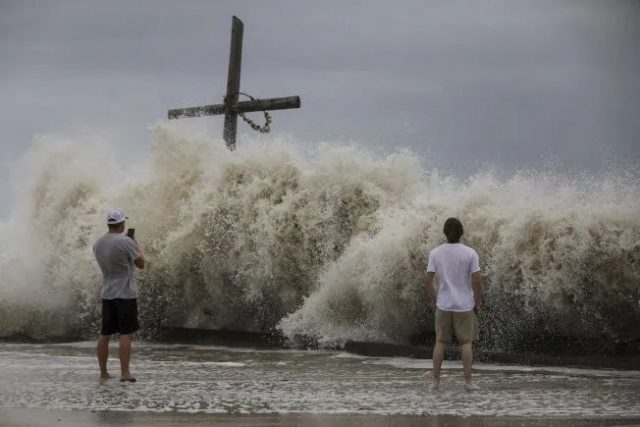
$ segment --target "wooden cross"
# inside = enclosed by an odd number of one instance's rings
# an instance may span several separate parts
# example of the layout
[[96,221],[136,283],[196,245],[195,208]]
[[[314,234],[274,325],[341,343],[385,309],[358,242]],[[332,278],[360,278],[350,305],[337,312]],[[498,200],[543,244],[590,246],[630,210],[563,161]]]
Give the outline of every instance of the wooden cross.
[[239,113],[296,108],[300,108],[300,98],[295,96],[253,100],[238,102],[239,95],[243,30],[243,22],[234,15],[232,19],[231,42],[227,88],[224,104],[218,104],[168,110],[168,119],[206,116],[224,114],[225,118],[223,137],[230,151],[236,148],[237,117]]

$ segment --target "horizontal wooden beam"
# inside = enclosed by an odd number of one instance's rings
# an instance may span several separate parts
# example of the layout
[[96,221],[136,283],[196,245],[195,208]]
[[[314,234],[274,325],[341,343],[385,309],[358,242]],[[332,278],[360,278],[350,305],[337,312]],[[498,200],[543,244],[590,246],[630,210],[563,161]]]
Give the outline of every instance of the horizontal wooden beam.
[[[278,110],[283,109],[300,108],[301,102],[298,96],[271,98],[237,102],[231,108],[232,112],[237,113]],[[225,114],[226,108],[224,104],[216,104],[197,107],[192,107],[168,110],[168,118],[173,119],[195,117],[207,116]]]
[[173,109],[168,111],[168,118],[171,119],[187,118],[196,117],[216,115],[225,114],[225,104],[217,104],[215,105],[208,105],[197,107],[192,107],[177,109]]
[[301,104],[299,96],[291,96],[289,97],[284,97],[263,99],[259,99],[248,101],[237,102],[233,107],[233,111],[237,113],[260,111],[265,111],[285,109],[300,108]]

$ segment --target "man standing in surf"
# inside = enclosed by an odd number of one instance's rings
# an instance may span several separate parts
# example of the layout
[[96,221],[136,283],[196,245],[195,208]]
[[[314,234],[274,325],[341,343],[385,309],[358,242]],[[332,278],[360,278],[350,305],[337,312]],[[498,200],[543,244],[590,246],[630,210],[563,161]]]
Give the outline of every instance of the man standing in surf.
[[[433,389],[438,392],[440,384],[440,369],[443,361],[445,348],[455,334],[461,350],[465,381],[465,390],[470,391],[479,390],[478,386],[472,382],[472,364],[473,354],[472,343],[479,338],[479,329],[476,314],[480,313],[483,307],[482,283],[478,255],[474,249],[459,242],[464,232],[462,224],[457,218],[448,218],[444,225],[444,233],[448,242],[433,249],[429,255],[425,284],[429,300],[435,308],[435,320],[436,342],[433,353]],[[434,277],[438,276],[439,286],[437,297],[434,286]]]
[[129,365],[131,353],[132,339],[131,335],[139,329],[137,314],[137,290],[135,285],[134,266],[143,269],[145,265],[145,257],[133,237],[133,233],[124,234],[126,217],[122,209],[109,209],[107,216],[108,233],[98,239],[93,248],[97,262],[103,274],[103,282],[101,295],[102,301],[102,323],[100,337],[97,344],[97,354],[102,380],[111,378],[107,368],[110,335],[119,333],[119,355],[121,370],[120,381],[134,382],[137,380],[131,374]]

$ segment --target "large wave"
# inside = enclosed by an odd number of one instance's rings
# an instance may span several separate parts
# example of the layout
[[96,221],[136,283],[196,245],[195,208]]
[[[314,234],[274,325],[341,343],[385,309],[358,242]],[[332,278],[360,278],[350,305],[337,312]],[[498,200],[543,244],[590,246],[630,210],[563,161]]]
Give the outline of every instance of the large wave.
[[443,241],[442,224],[449,215],[459,217],[465,225],[465,241],[478,250],[485,276],[488,308],[482,319],[484,345],[505,350],[551,336],[614,343],[640,340],[640,175],[636,167],[614,168],[597,176],[564,174],[550,167],[541,171],[526,170],[502,179],[488,169],[463,181],[422,168],[418,158],[407,152],[379,156],[355,146],[326,144],[306,154],[292,143],[276,139],[243,143],[236,152],[228,152],[223,141],[163,124],[154,125],[151,156],[146,166],[126,171],[119,169],[106,141],[39,137],[17,170],[18,201],[9,220],[0,225],[0,333],[39,336],[61,333],[90,337],[98,330],[100,277],[90,245],[105,231],[103,214],[109,206],[124,207],[148,258],[148,269],[138,275],[142,323],[147,336],[168,325],[258,331],[279,331],[292,342],[334,347],[352,339],[407,343],[433,331],[433,314],[426,301],[423,279],[427,251]]

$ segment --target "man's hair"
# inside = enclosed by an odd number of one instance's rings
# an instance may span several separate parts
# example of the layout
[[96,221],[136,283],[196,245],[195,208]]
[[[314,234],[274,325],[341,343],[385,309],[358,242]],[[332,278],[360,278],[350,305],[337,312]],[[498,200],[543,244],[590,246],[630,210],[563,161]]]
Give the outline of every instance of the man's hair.
[[121,223],[113,224],[107,224],[110,231],[111,230],[116,229],[123,225],[123,222],[119,222]]
[[443,231],[449,243],[458,243],[460,239],[464,232],[462,223],[456,218],[450,217],[445,222]]

